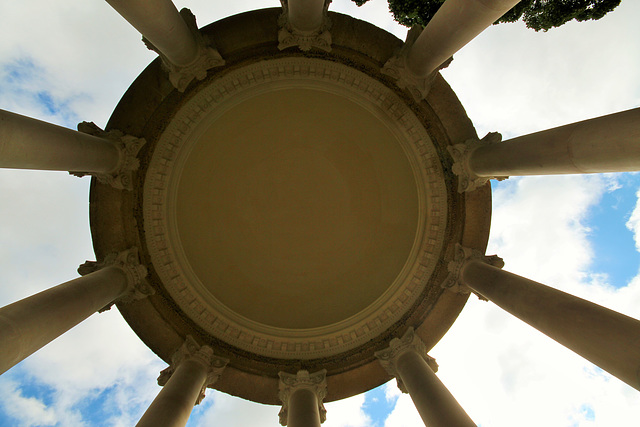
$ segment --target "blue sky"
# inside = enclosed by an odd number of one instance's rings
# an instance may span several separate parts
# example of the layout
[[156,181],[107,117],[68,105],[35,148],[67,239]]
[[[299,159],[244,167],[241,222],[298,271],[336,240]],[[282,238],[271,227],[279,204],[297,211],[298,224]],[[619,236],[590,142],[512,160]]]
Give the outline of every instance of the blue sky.
[[[640,106],[640,30],[634,18],[640,15],[640,3],[626,0],[618,9],[602,21],[568,25],[545,33],[533,33],[520,23],[492,27],[459,52],[443,75],[461,99],[480,136],[498,130],[506,138]],[[489,253],[498,253],[506,262],[505,269],[599,303],[640,319],[640,209],[638,205],[640,174],[609,174],[605,175],[515,178],[494,184],[494,210]],[[439,376],[475,421],[484,426],[634,426],[640,418],[640,394],[489,303],[471,298],[457,322],[430,354],[439,361]],[[0,12],[0,108],[70,127],[85,119],[103,126],[126,87],[155,56],[142,45],[139,35],[104,2],[34,0],[29,2],[3,2]],[[152,354],[129,329],[116,309],[92,317],[0,377],[0,426],[125,426],[134,424],[159,390],[154,380],[165,364]],[[76,277],[75,268],[86,259],[94,259],[88,228],[88,178],[80,179],[63,173],[0,170],[0,306]],[[368,393],[328,405],[327,426],[413,426],[421,423],[410,401],[392,382]],[[258,405],[209,390],[203,404],[195,409],[189,425],[276,426],[278,407]],[[202,25],[237,12],[278,5],[277,1],[194,2],[176,1],[177,7],[190,7]],[[391,22],[383,0],[373,0],[361,10],[346,1],[334,0],[330,9],[355,14],[403,38],[406,30]]]

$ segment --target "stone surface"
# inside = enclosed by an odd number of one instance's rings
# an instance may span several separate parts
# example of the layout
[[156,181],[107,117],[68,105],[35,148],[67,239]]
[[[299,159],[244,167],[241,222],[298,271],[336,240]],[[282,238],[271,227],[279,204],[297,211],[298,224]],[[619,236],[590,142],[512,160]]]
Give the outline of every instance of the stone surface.
[[189,335],[181,347],[172,355],[171,365],[162,371],[158,378],[158,385],[164,386],[168,381],[177,368],[183,361],[190,360],[197,362],[206,368],[206,377],[195,404],[198,405],[204,399],[206,388],[212,386],[218,380],[229,360],[215,355],[213,349],[208,346],[202,346],[197,343],[193,337]]
[[206,77],[208,69],[224,66],[225,61],[213,44],[213,40],[205,38],[200,32],[197,26],[195,17],[189,9],[185,8],[180,11],[180,15],[186,24],[196,44],[197,52],[193,61],[185,65],[179,65],[172,62],[161,50],[154,46],[152,42],[145,38],[143,40],[148,48],[157,52],[162,60],[164,66],[169,74],[169,79],[175,88],[183,93],[193,79],[202,80]]
[[112,266],[118,268],[126,275],[127,281],[127,291],[100,310],[101,312],[109,309],[112,305],[120,302],[127,303],[146,297],[155,293],[155,290],[147,283],[146,278],[148,271],[146,267],[140,263],[138,248],[134,247],[119,253],[112,253],[106,256],[104,260],[100,262],[92,261],[87,261],[79,266],[78,273],[82,276],[87,275],[106,267]]
[[[150,65],[126,93],[106,127],[146,138],[148,142],[140,151],[141,170],[135,175],[134,192],[122,192],[96,182],[91,190],[91,223],[97,258],[137,244],[149,272],[149,284],[157,291],[153,296],[117,306],[139,337],[167,362],[189,334],[231,361],[214,387],[222,391],[263,403],[278,404],[279,371],[291,372],[327,370],[327,401],[348,397],[384,383],[389,377],[373,355],[409,323],[430,349],[448,329],[468,296],[444,291],[440,285],[447,275],[447,263],[453,259],[452,247],[438,242],[457,242],[481,251],[485,248],[490,219],[490,194],[484,187],[468,194],[457,193],[446,146],[475,137],[475,132],[456,97],[438,74],[425,100],[417,102],[379,70],[402,43],[393,36],[365,22],[330,12],[332,51],[313,50],[305,53],[295,49],[279,50],[277,19],[281,10],[269,9],[230,17],[200,30],[207,37],[212,37],[228,65],[210,70],[205,80],[192,82],[183,93],[175,91],[157,60]],[[178,131],[193,134],[178,144],[185,149],[183,161],[190,162],[188,144],[200,138],[205,148],[209,120],[253,105],[246,100],[265,100],[284,94],[323,93],[325,98],[340,97],[371,122],[347,133],[344,147],[359,147],[365,155],[343,154],[350,168],[331,172],[340,163],[326,153],[340,153],[338,141],[324,141],[311,134],[305,149],[305,138],[291,139],[292,149],[281,151],[292,165],[305,164],[301,171],[309,169],[309,194],[317,194],[324,184],[329,185],[326,197],[308,197],[302,184],[286,178],[273,195],[282,194],[282,206],[295,206],[291,199],[299,199],[310,214],[299,216],[300,232],[319,236],[330,244],[332,227],[326,226],[324,234],[308,227],[314,221],[319,229],[328,220],[338,227],[345,215],[321,215],[312,207],[330,202],[341,212],[351,212],[341,200],[349,200],[353,207],[367,200],[356,195],[371,186],[394,198],[380,183],[406,183],[397,186],[415,194],[418,218],[413,237],[392,237],[410,248],[403,267],[396,258],[396,277],[374,293],[354,296],[363,305],[355,315],[330,311],[334,301],[317,292],[313,298],[325,298],[326,315],[338,321],[323,320],[321,309],[314,319],[325,338],[321,339],[312,323],[303,329],[269,326],[280,320],[295,322],[295,306],[306,301],[300,298],[293,304],[284,303],[294,289],[287,288],[277,309],[261,310],[259,302],[267,292],[254,289],[244,294],[249,306],[234,306],[225,294],[231,288],[245,289],[239,282],[225,288],[206,280],[211,289],[187,279],[184,292],[197,292],[197,302],[216,307],[213,313],[234,316],[234,324],[214,321],[209,331],[201,326],[216,319],[179,298],[181,276],[151,252],[174,256],[180,247],[166,239],[169,233],[179,233],[174,219],[163,224],[164,199],[190,190],[178,185],[168,192],[149,190],[152,177],[179,155],[167,145],[160,147],[170,125],[183,122]],[[397,170],[363,166],[373,158],[357,140],[358,131],[373,124],[382,119],[387,131],[379,132],[381,152],[396,158]],[[248,150],[247,165],[237,156],[236,170],[222,174],[225,162],[214,156],[206,173],[220,174],[233,187],[260,169],[260,162],[248,165],[256,150]],[[296,121],[284,116],[278,120],[264,120],[263,116],[277,117],[278,109],[268,104],[247,120],[285,129],[270,135],[275,144],[281,133],[295,135]],[[197,278],[207,268],[220,268],[220,256],[198,259],[198,252],[191,249],[187,266]],[[308,97],[307,104],[288,113],[320,118],[331,116]],[[255,249],[253,257],[237,258],[238,266],[245,268],[275,253]],[[267,200],[268,193],[241,191],[236,202]],[[357,120],[347,113],[330,121],[345,130]],[[267,157],[264,170],[271,170],[271,183],[276,182],[278,157]],[[274,220],[287,213],[267,203],[262,210]],[[331,272],[314,269],[309,262],[301,265],[309,274],[330,277]],[[380,237],[395,222],[385,220],[383,227],[368,225]],[[346,184],[373,171],[379,178],[363,180],[356,186]],[[408,163],[410,179],[394,176]],[[376,269],[385,267],[396,255],[372,265]],[[373,214],[378,208],[361,211],[354,218]],[[192,240],[206,252],[207,239],[198,240]],[[255,148],[268,149],[270,144],[253,142]],[[316,76],[300,64],[315,65]],[[212,202],[210,219],[220,214]],[[393,213],[405,216],[414,209],[410,208]],[[345,252],[355,268],[355,254]],[[282,169],[293,176],[296,167]],[[185,203],[181,216],[190,215]],[[283,224],[295,222],[293,213]],[[286,240],[284,232],[272,236]],[[350,170],[361,170],[347,179]],[[208,92],[208,87],[225,90]],[[369,279],[360,278],[361,287]]]
[[290,21],[289,14],[288,0],[281,0],[282,9],[282,13],[278,19],[278,27],[279,25],[278,38],[279,43],[278,49],[283,50],[292,47],[298,47],[300,50],[305,51],[315,48],[330,52],[332,40],[330,30],[332,23],[327,14],[329,5],[331,0],[324,1],[324,6],[322,10],[322,21],[321,25],[310,30],[302,30],[294,27]]
[[478,176],[472,169],[469,163],[472,154],[477,148],[491,144],[497,144],[501,142],[502,136],[496,132],[490,132],[480,140],[476,139],[471,139],[462,144],[458,144],[448,147],[448,150],[454,160],[452,168],[453,172],[458,176],[458,192],[472,191],[486,184],[491,179],[504,180],[508,178],[507,176]]
[[[480,251],[464,247],[457,243],[455,250],[455,256],[454,260],[450,261],[448,265],[449,274],[446,280],[442,283],[442,287],[451,291],[459,293],[468,293],[472,291],[461,281],[461,274],[467,262],[471,260],[477,260],[498,268],[504,267],[504,261],[496,255],[486,256]],[[479,294],[478,296],[482,298]]]
[[386,74],[394,78],[398,87],[408,90],[416,101],[420,101],[426,97],[436,77],[439,70],[447,67],[453,59],[452,57],[443,63],[439,68],[424,76],[414,74],[408,66],[408,56],[412,49],[415,42],[418,38],[423,30],[421,26],[413,26],[407,33],[406,40],[399,52],[388,60],[382,69],[382,73]]
[[[291,427],[299,426],[301,427],[313,424],[313,419],[318,418],[321,424],[326,420],[326,409],[324,408],[323,401],[327,393],[326,370],[322,370],[311,374],[305,370],[299,370],[296,375],[283,372],[279,372],[280,381],[279,388],[279,398],[282,402],[282,407],[279,413],[280,424],[284,426],[288,425]],[[307,413],[297,414],[293,416],[289,413],[295,410],[290,406],[295,404],[294,394],[302,390],[310,391],[314,398],[315,408],[307,408]],[[301,400],[307,400],[303,396]],[[289,422],[293,418],[293,422]]]
[[400,356],[407,351],[413,351],[419,354],[425,361],[433,371],[435,373],[438,369],[438,365],[434,358],[430,357],[427,353],[427,349],[423,342],[415,333],[411,326],[401,338],[393,338],[390,342],[388,348],[374,353],[383,367],[388,374],[396,378],[398,388],[404,393],[409,393],[399,375],[397,368],[397,363]]

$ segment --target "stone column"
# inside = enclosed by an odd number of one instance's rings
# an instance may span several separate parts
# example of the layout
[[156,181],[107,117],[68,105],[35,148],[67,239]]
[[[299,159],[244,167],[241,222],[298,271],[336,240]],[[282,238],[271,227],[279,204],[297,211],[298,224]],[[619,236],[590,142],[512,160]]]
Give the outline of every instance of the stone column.
[[408,89],[417,101],[425,99],[438,70],[447,66],[456,52],[513,7],[520,0],[446,0],[424,29],[417,25],[409,31],[404,45],[398,54],[389,59],[381,71],[395,78],[399,87]]
[[313,47],[327,51],[331,51],[331,44],[332,40],[329,30],[331,26],[331,22],[327,15],[328,7],[332,0],[281,0],[283,12],[278,21],[279,29],[278,37],[280,50],[295,46],[299,47],[303,52],[309,50]]
[[173,63],[179,66],[187,66],[196,59],[198,52],[198,47],[195,39],[171,0],[106,0],[112,7],[137,30],[143,35]]
[[514,138],[498,144],[480,144],[468,153],[468,172],[481,177],[535,175],[570,174],[636,171],[640,170],[640,108],[633,109]]
[[136,155],[146,140],[123,134],[116,130],[105,132],[92,123],[84,121],[77,126],[80,132],[10,112],[0,110],[0,167],[5,168],[68,171],[76,176],[93,175],[101,182],[109,184],[119,189],[132,189],[131,179],[132,173],[140,166]]
[[173,85],[183,92],[194,77],[202,80],[206,75],[206,70],[218,66],[224,65],[224,61],[215,48],[209,47],[199,32],[193,15],[187,8],[179,12],[171,0],[106,0],[112,7],[135,28],[142,34],[149,48],[158,52],[170,73],[169,77]]
[[94,271],[80,278],[75,279],[11,304],[0,309],[0,374],[7,370],[51,341],[81,322],[95,312],[132,292],[132,288],[142,281],[146,273],[146,268],[138,264],[137,253],[134,249],[122,253],[109,265]]
[[511,273],[501,270],[496,262],[488,264],[486,259],[476,251],[459,247],[457,259],[450,264],[451,275],[445,285],[457,284],[457,291],[472,290],[540,331],[633,387],[640,390],[640,321],[580,298]]
[[476,425],[434,373],[439,368],[434,359],[427,355],[425,345],[414,332],[413,328],[409,328],[402,338],[395,338],[391,341],[388,349],[380,351],[375,354],[386,371],[397,379],[398,386],[403,393],[409,393],[425,425],[429,427],[470,426]]
[[291,427],[320,427],[321,423],[325,421],[326,417],[326,411],[323,404],[323,400],[326,395],[326,370],[322,370],[312,374],[305,370],[301,370],[295,375],[279,371],[280,381],[279,399],[284,403],[279,415],[281,425]]
[[519,0],[446,0],[427,25],[415,42],[408,54],[407,65],[410,72],[414,75],[424,77],[436,70],[455,53],[503,15],[519,2]]
[[89,173],[108,173],[117,169],[120,156],[118,148],[113,141],[79,132],[49,123],[6,111],[0,109],[0,168],[70,171],[83,171]]
[[161,372],[158,382],[163,388],[136,425],[140,427],[181,427],[186,425],[194,405],[199,404],[203,399],[206,388],[215,383],[228,363],[227,359],[214,356],[213,350],[208,346],[201,346],[190,336],[188,336],[183,345],[173,354],[171,366]]
[[288,10],[289,22],[291,23],[292,27],[300,31],[313,31],[318,29],[323,23],[323,11],[325,4],[325,0],[288,0]]

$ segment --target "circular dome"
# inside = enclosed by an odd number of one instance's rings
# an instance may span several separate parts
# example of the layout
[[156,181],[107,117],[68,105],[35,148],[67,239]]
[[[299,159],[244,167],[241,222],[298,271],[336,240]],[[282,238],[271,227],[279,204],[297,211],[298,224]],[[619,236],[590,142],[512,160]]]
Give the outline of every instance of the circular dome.
[[192,82],[182,94],[173,88],[157,60],[149,66],[128,89],[107,126],[147,140],[139,155],[141,162],[132,191],[118,191],[94,181],[91,192],[91,226],[97,258],[131,247],[138,247],[154,296],[117,306],[131,327],[150,348],[167,361],[189,334],[230,361],[214,388],[258,402],[278,404],[278,371],[327,370],[328,402],[360,393],[387,381],[388,376],[373,354],[388,345],[388,340],[411,326],[429,349],[441,338],[460,312],[468,296],[442,290],[456,243],[483,251],[487,243],[490,218],[490,189],[458,194],[447,146],[475,137],[475,132],[458,99],[438,75],[426,100],[417,102],[380,69],[402,44],[397,38],[369,24],[344,15],[332,14],[332,51],[278,50],[276,8],[229,17],[201,30],[214,40],[227,65],[209,71],[205,80]]
[[438,156],[426,131],[412,112],[388,87],[360,72],[329,61],[305,58],[282,58],[251,64],[212,81],[181,107],[161,135],[147,171],[143,206],[145,223],[158,223],[159,232],[145,234],[152,260],[168,292],[184,312],[210,334],[243,349],[266,356],[310,359],[340,353],[370,340],[395,323],[417,299],[423,289],[422,281],[431,275],[444,241],[446,221],[446,190],[441,168],[426,160]]
[[210,305],[221,304],[238,315],[265,325],[288,329],[307,329],[328,326],[356,315],[380,297],[402,272],[414,245],[418,223],[418,201],[416,183],[410,163],[397,140],[385,124],[364,108],[342,96],[315,89],[289,88],[258,94],[222,113],[216,108],[216,118],[202,118],[207,128],[180,150],[189,150],[180,171],[176,173],[175,202],[168,213],[176,223],[176,244],[181,246],[199,295]]

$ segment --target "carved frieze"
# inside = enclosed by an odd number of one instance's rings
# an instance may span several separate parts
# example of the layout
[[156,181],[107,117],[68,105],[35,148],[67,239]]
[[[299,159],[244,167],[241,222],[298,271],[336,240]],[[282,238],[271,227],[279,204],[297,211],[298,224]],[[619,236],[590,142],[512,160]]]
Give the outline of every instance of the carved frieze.
[[[446,188],[437,151],[424,127],[405,103],[386,86],[358,71],[336,63],[312,58],[295,57],[263,61],[231,72],[204,88],[177,113],[159,139],[146,176],[143,207],[145,223],[152,227],[146,236],[150,257],[167,291],[181,309],[202,328],[217,338],[244,350],[270,357],[309,359],[328,356],[349,350],[365,343],[395,322],[412,306],[437,264],[445,235],[447,216]],[[369,309],[339,324],[311,330],[284,330],[249,321],[213,300],[204,299],[191,284],[199,282],[180,252],[169,248],[178,247],[176,237],[170,233],[173,211],[167,209],[167,201],[177,184],[181,156],[189,151],[197,125],[214,110],[220,114],[237,100],[252,96],[255,92],[280,88],[291,82],[339,92],[355,102],[375,107],[380,118],[401,137],[397,140],[404,147],[415,167],[418,187],[424,203],[414,251],[390,292]]]

